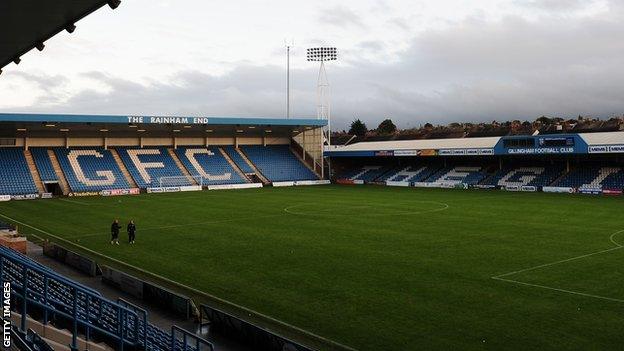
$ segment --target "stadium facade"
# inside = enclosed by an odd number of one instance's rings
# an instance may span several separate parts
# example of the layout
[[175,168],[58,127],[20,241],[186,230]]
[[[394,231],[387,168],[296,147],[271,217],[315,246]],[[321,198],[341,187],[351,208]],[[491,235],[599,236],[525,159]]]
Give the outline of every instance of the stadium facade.
[[621,194],[624,187],[624,173],[622,156],[624,152],[624,132],[605,132],[600,133],[565,134],[424,140],[365,142],[332,149],[326,152],[337,171],[337,181],[343,183],[372,183],[396,186],[499,189],[514,191],[578,192],[590,194]]
[[312,184],[324,178],[324,162],[322,144],[322,129],[326,124],[325,120],[307,119],[193,117],[19,114],[0,114],[0,159],[6,166],[0,172],[0,194],[5,199],[22,199],[63,195],[71,196],[133,194],[141,192],[200,190],[204,188],[243,188],[273,184],[277,186],[305,182]]
[[[74,196],[134,194],[142,192],[186,191],[208,189],[317,184],[331,178],[341,183],[371,183],[402,186],[503,189],[515,191],[545,191],[620,194],[624,188],[624,173],[621,156],[624,152],[624,132],[543,135],[397,141],[363,142],[345,146],[324,148],[323,128],[327,121],[315,119],[242,118],[165,116],[133,116],[36,114],[0,114],[0,160],[8,166],[1,170],[0,196],[4,199],[23,199],[64,195]],[[330,177],[325,160],[330,158],[334,169]]]

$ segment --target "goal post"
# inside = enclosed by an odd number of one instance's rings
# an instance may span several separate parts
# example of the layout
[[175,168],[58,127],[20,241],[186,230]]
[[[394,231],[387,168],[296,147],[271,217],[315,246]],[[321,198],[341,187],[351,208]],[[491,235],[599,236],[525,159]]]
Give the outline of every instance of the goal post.
[[162,188],[167,187],[172,187],[193,185],[197,185],[203,188],[204,182],[204,178],[200,175],[189,175],[187,176],[166,176],[158,178],[158,187]]

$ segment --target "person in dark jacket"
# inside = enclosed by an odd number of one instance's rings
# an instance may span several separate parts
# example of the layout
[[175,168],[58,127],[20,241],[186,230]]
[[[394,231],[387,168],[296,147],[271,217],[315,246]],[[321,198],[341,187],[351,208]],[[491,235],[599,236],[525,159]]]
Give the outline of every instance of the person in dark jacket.
[[130,244],[134,244],[135,240],[135,238],[136,226],[133,220],[132,220],[128,223],[127,228],[127,230],[129,242]]
[[111,244],[115,244],[119,245],[119,241],[118,236],[119,238],[119,232],[121,228],[117,219],[115,219],[111,226]]

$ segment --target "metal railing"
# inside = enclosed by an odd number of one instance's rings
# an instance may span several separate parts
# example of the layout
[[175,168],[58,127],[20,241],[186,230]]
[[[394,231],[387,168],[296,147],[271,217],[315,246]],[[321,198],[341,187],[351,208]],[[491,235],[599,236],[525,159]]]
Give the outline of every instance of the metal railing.
[[[103,297],[96,291],[82,286],[50,270],[12,250],[0,247],[0,282],[11,282],[11,293],[21,304],[21,317],[20,330],[25,332],[29,308],[37,307],[43,311],[44,324],[48,323],[51,316],[58,317],[64,317],[70,321],[72,338],[71,348],[77,349],[79,328],[83,328],[87,341],[93,331],[99,333],[118,343],[118,349],[123,350],[125,346],[138,346],[139,325],[137,314],[129,308]],[[108,315],[109,319],[114,319],[115,323],[107,326],[100,320],[104,315]],[[138,321],[130,325],[126,323],[132,320]]]

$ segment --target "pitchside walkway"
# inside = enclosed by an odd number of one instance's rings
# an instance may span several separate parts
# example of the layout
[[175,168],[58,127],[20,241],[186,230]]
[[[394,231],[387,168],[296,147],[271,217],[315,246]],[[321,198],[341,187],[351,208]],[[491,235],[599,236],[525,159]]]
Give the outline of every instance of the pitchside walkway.
[[221,351],[250,351],[251,349],[234,341],[221,337],[217,334],[211,333],[199,333],[199,328],[193,321],[181,319],[165,311],[157,309],[132,296],[117,290],[103,283],[100,277],[90,277],[64,264],[44,255],[42,247],[28,241],[28,256],[38,262],[41,263],[66,277],[98,291],[111,300],[115,300],[120,297],[148,311],[148,318],[151,323],[164,330],[170,330],[172,325],[175,324],[184,329],[195,332],[210,341],[215,345],[215,349]]

